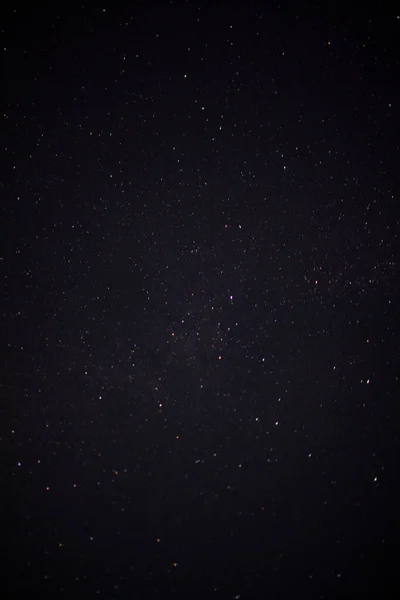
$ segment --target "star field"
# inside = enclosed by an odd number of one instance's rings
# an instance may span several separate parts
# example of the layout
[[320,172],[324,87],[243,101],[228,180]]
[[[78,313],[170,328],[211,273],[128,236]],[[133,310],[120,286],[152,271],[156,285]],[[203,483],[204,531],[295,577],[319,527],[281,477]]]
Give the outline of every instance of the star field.
[[1,332],[4,350],[1,371],[1,444],[4,458],[1,472],[6,510],[5,544],[13,565],[6,583],[10,599],[30,592],[42,598],[293,598],[398,597],[400,582],[392,566],[397,544],[399,494],[396,461],[399,450],[399,131],[398,100],[399,16],[339,14],[321,4],[308,17],[281,5],[175,2],[134,4],[120,9],[111,6],[37,9],[8,8],[2,19],[4,81],[2,99],[1,174]]

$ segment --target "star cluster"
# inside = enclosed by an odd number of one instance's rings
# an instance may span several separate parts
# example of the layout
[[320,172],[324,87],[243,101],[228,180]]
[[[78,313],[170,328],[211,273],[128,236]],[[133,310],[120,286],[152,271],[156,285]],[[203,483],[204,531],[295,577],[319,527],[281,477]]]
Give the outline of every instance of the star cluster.
[[5,91],[2,100],[2,299],[1,436],[4,490],[12,504],[6,529],[15,568],[8,573],[11,596],[35,592],[39,597],[166,598],[180,595],[190,598],[343,598],[398,590],[398,581],[390,568],[396,546],[394,509],[399,499],[395,458],[399,451],[399,148],[398,141],[399,17],[347,15],[344,19],[323,6],[307,17],[279,6],[251,2],[243,6],[172,1],[168,3],[133,3],[131,7],[8,9],[3,18]]

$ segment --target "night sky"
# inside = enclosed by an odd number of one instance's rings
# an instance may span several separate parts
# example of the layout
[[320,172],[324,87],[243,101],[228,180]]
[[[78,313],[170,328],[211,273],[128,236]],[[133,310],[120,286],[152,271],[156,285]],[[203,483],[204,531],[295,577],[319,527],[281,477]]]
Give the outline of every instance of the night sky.
[[400,592],[395,556],[398,551],[400,497],[396,464],[400,454],[400,272],[400,150],[399,146],[400,16],[380,13],[344,14],[321,2],[307,17],[282,3],[132,2],[126,9],[107,5],[37,9],[10,8],[1,15],[3,67],[1,102],[1,365],[0,441],[5,553],[13,561],[3,584],[11,597],[132,599],[163,598],[267,599],[395,598]]

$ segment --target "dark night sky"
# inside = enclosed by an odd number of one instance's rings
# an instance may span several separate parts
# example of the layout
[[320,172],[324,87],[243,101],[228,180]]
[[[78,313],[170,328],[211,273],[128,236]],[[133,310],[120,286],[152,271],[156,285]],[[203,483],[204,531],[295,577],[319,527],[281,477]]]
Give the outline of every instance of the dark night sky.
[[7,506],[6,551],[14,563],[5,584],[12,599],[28,593],[41,598],[186,598],[247,599],[399,597],[399,578],[392,566],[399,533],[396,460],[400,451],[399,189],[399,145],[400,17],[379,12],[343,15],[322,3],[305,17],[285,6],[262,3],[132,2],[126,10],[110,6],[36,9],[10,8],[1,17],[3,64],[1,150],[1,388],[1,489]]

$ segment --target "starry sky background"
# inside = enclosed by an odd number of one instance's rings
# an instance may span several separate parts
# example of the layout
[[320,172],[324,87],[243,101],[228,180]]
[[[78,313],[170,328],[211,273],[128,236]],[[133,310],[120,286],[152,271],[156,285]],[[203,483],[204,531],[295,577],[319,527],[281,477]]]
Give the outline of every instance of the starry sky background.
[[1,368],[1,487],[6,505],[7,553],[13,560],[7,584],[10,597],[33,591],[41,597],[166,598],[290,598],[295,590],[308,598],[395,597],[400,582],[391,564],[398,543],[399,363],[399,54],[400,18],[392,13],[341,14],[321,3],[305,17],[286,5],[250,3],[134,2],[122,10],[111,5],[2,10],[3,67],[1,149],[1,334],[4,353]]

